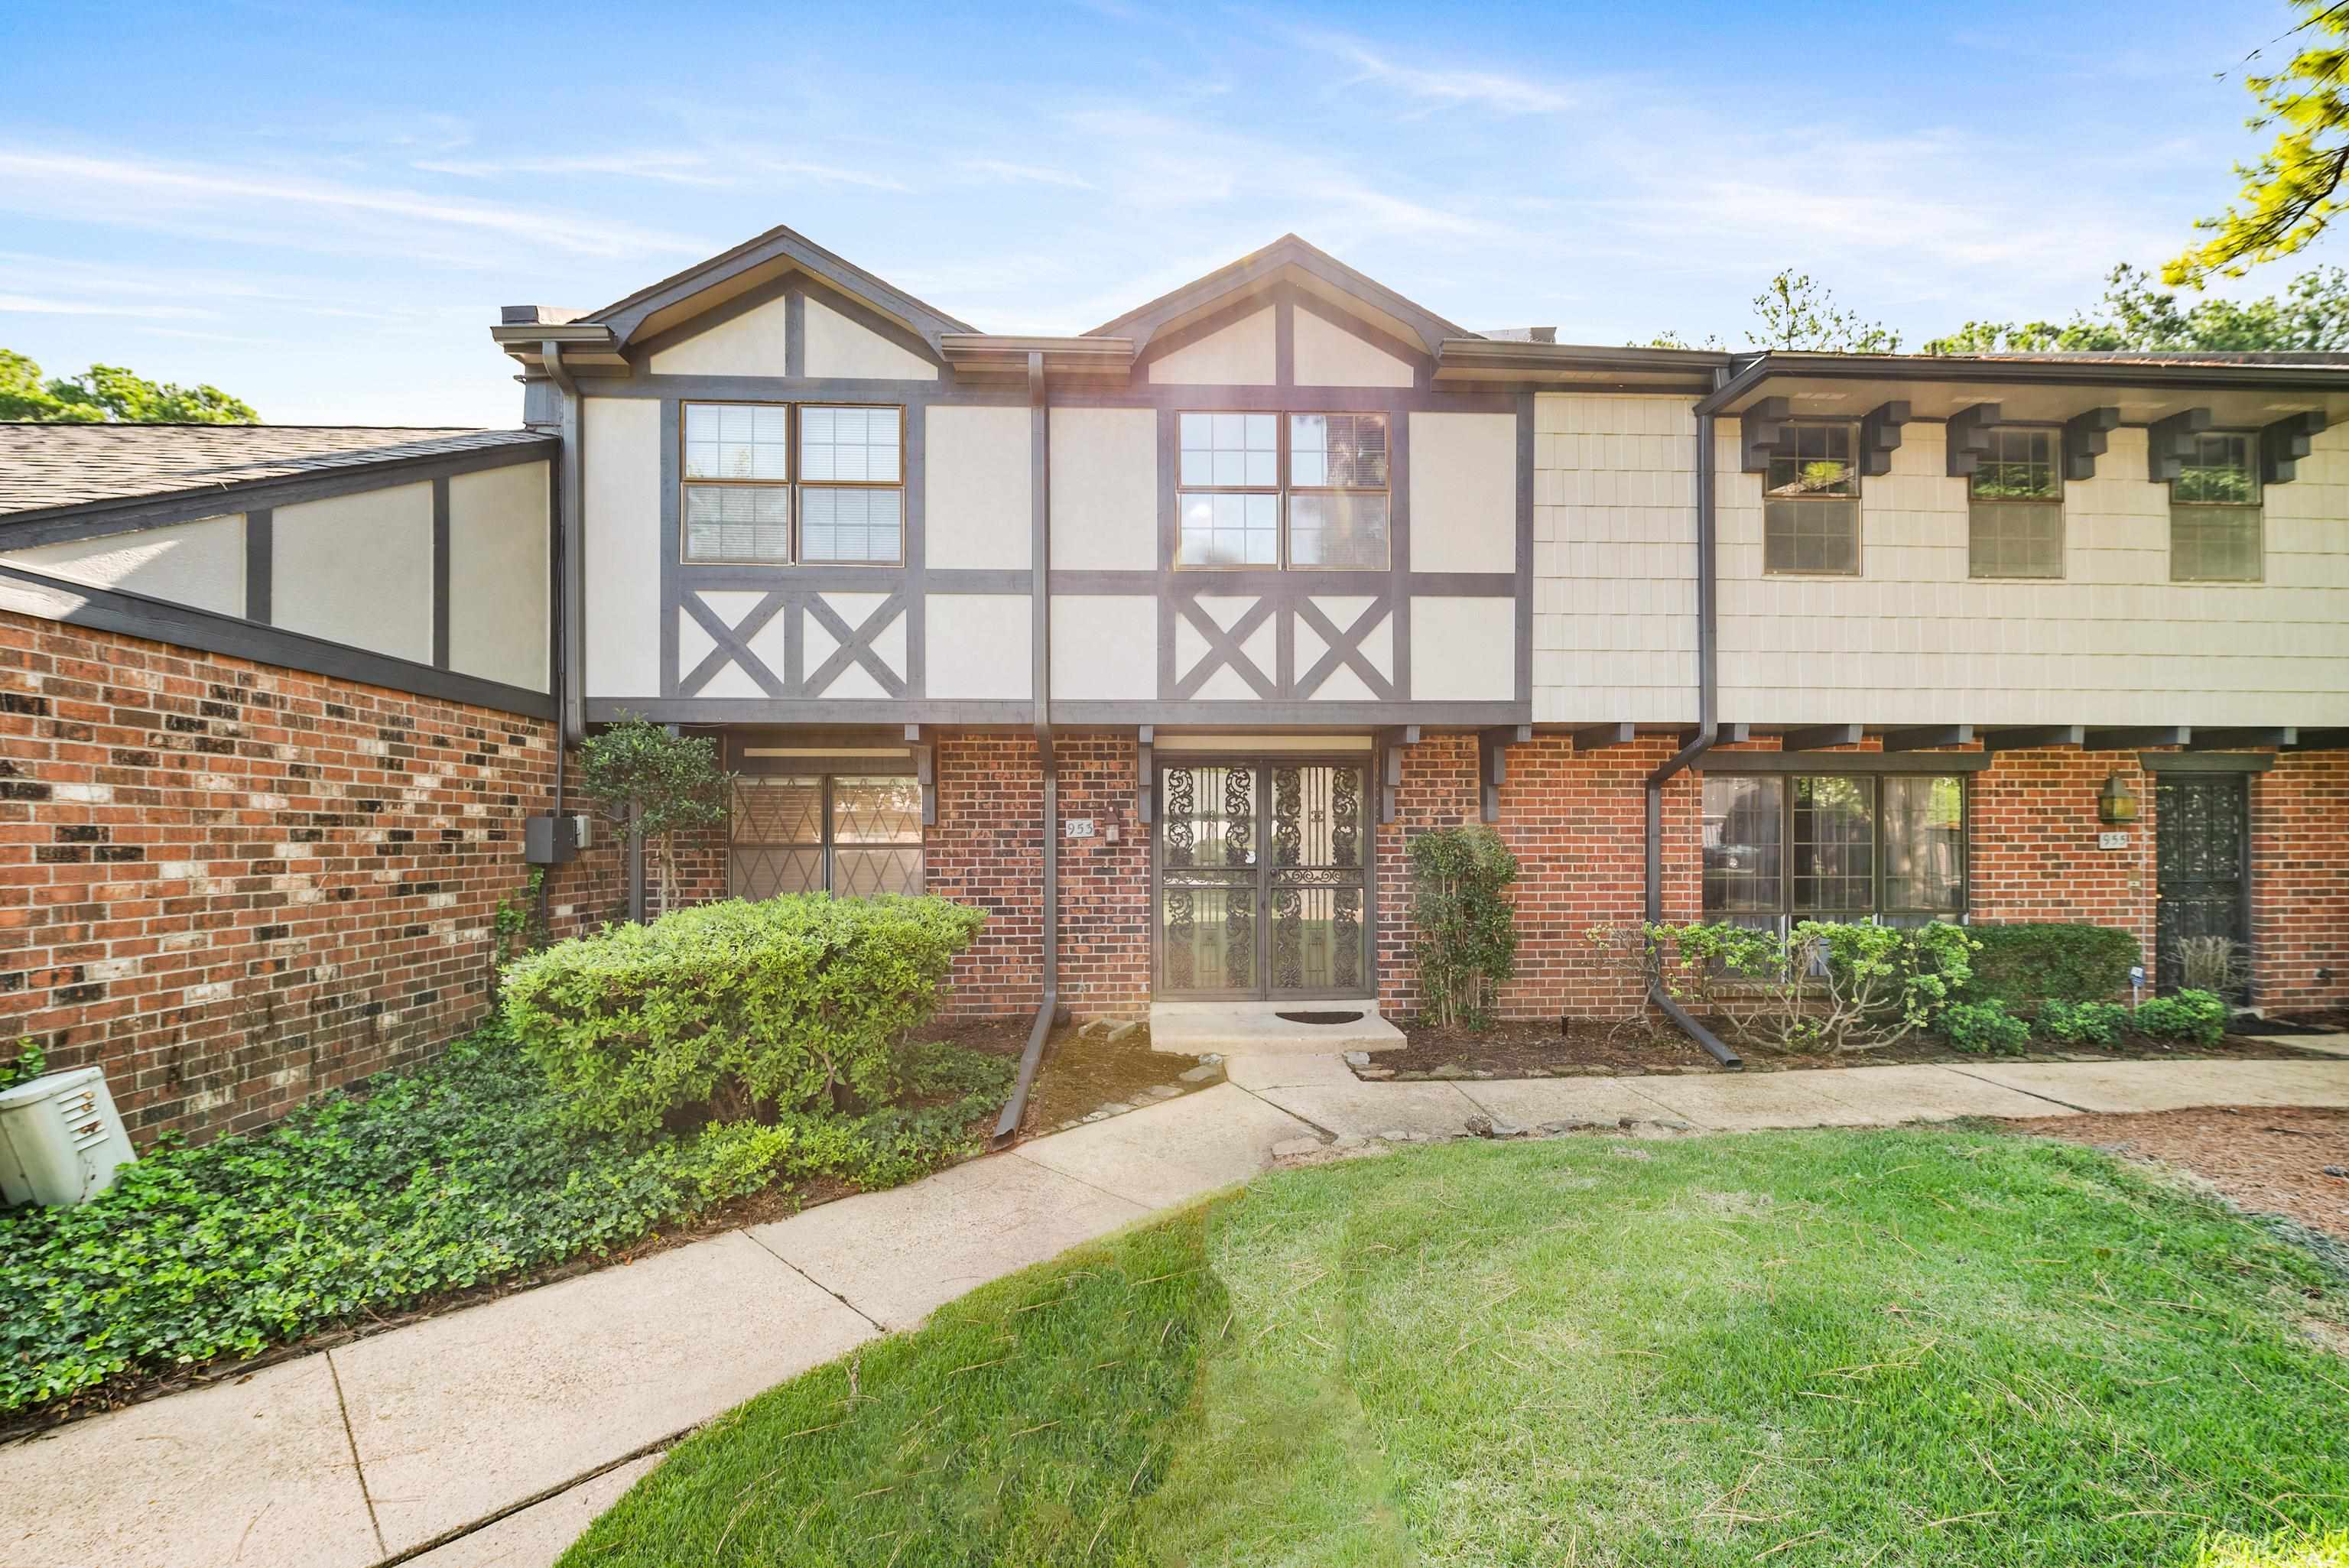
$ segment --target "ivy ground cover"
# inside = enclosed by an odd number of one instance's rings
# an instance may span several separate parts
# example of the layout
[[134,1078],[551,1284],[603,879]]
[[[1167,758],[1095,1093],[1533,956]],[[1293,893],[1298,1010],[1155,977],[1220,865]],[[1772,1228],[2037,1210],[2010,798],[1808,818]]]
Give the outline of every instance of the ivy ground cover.
[[1275,1173],[1234,1196],[1082,1249],[949,1305],[918,1333],[886,1338],[748,1402],[678,1448],[571,1548],[564,1568],[703,1564],[1354,1564],[2177,1565],[2180,1568],[2336,1568],[2349,1562],[2349,1366],[2309,1332],[2312,1318],[2339,1322],[2341,1279],[2228,1212],[2080,1148],[1945,1130],[1784,1133],[1634,1143],[1603,1136],[1450,1146]]
[[859,1114],[791,1113],[646,1139],[582,1129],[562,1096],[501,1030],[473,1036],[420,1070],[385,1076],[254,1135],[149,1152],[100,1197],[78,1208],[0,1211],[0,1413],[94,1398],[145,1377],[281,1344],[580,1257],[608,1253],[778,1181],[819,1177],[865,1187],[900,1183],[978,1148],[972,1124],[1000,1107],[1012,1067],[1002,1057],[936,1042],[903,1050],[882,1108]]

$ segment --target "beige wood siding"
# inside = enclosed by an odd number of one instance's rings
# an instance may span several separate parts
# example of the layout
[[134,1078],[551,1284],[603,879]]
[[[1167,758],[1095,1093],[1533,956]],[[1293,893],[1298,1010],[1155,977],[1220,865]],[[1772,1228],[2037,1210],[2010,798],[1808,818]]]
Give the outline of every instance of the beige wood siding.
[[1863,481],[1861,577],[1772,577],[1762,574],[1761,476],[1737,472],[1734,422],[1720,429],[1722,715],[1758,722],[2183,723],[2207,726],[2349,723],[2349,431],[2325,432],[2292,483],[2267,487],[2265,582],[2205,585],[2169,582],[2168,490],[2147,480],[2144,431],[2116,429],[2095,480],[2066,485],[2065,579],[1994,582],[1970,578],[1966,483],[1946,476],[1943,426],[1912,422],[1887,475]]
[[1686,398],[1544,393],[1536,399],[1533,645],[1534,717],[1537,722],[1690,722],[1697,717],[1694,550],[1694,417]]

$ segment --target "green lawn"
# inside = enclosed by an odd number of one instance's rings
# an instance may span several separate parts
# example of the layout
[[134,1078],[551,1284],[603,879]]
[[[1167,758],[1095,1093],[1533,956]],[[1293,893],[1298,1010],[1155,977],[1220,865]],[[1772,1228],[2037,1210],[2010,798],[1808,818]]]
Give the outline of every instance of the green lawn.
[[2349,1286],[2255,1229],[2079,1148],[1947,1130],[1792,1133],[1630,1144],[1602,1137],[1450,1146],[1272,1175],[1235,1195],[1013,1276],[943,1310],[931,1324],[769,1391],[683,1445],[572,1548],[565,1568],[657,1564],[2193,1564],[2199,1568],[2337,1568],[2349,1548],[2349,1366],[2296,1328]]

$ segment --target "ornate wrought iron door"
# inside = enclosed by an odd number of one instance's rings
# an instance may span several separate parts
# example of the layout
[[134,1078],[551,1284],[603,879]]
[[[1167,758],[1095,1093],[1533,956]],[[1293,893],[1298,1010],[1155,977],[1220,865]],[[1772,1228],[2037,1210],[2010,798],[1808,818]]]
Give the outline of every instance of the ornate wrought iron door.
[[1366,776],[1360,765],[1302,762],[1237,763],[1162,763],[1157,859],[1158,985],[1162,996],[1353,997],[1369,992]]
[[2181,937],[2220,934],[2247,945],[2250,938],[2247,906],[2249,844],[2246,779],[2242,774],[2199,774],[2170,772],[2158,777],[2156,828],[2158,872],[2157,979],[2164,990],[2180,985],[2178,944]]

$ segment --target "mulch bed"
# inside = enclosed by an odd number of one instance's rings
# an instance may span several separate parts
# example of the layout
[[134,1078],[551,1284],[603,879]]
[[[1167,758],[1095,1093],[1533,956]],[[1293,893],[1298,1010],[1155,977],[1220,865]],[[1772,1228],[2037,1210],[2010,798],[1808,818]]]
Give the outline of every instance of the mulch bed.
[[[1727,1071],[1679,1030],[1588,1019],[1502,1022],[1481,1033],[1417,1025],[1405,1026],[1406,1048],[1375,1052],[1357,1075],[1376,1080],[1433,1078],[1514,1078],[1609,1075],[1678,1074]],[[2185,1046],[2133,1036],[2111,1049],[2086,1047],[2036,1051],[2003,1061],[2071,1061],[2320,1059],[2323,1054],[2230,1035],[2218,1047]],[[1741,1043],[1719,1020],[1705,1020],[1740,1052],[1749,1072],[1911,1064],[1982,1063],[1985,1057],[1957,1051],[1934,1036],[1912,1038],[1889,1048],[1830,1055],[1788,1054]]]
[[2015,1120],[2000,1124],[2014,1132],[2086,1144],[2120,1156],[2178,1167],[2207,1181],[2240,1207],[2252,1212],[2284,1215],[2307,1227],[2349,1242],[2349,1174],[2327,1174],[2327,1169],[2349,1173],[2349,1109],[2242,1107],[2121,1114],[2078,1115]]

